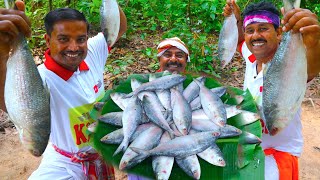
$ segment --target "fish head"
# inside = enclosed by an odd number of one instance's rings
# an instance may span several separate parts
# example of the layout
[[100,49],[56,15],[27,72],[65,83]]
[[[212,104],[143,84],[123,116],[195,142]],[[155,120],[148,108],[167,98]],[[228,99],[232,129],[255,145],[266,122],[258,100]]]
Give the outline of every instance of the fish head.
[[197,170],[195,170],[191,173],[193,173],[193,177],[196,179],[200,179],[200,172]]
[[219,166],[224,167],[226,166],[226,163],[224,159],[223,158],[219,158],[218,161]]
[[188,56],[185,52],[178,48],[174,46],[165,51],[160,57],[158,57],[160,65],[160,68],[162,71],[166,70],[172,73],[173,72],[177,72],[179,73],[184,72],[187,64],[187,60]]
[[128,162],[129,161],[121,161],[119,165],[119,170],[125,170],[127,168]]
[[64,20],[54,23],[52,28],[52,32],[45,35],[46,44],[50,51],[50,55],[53,60],[61,66],[67,69],[72,71],[76,71],[87,55],[88,47],[87,48],[88,33],[87,22],[80,20]]

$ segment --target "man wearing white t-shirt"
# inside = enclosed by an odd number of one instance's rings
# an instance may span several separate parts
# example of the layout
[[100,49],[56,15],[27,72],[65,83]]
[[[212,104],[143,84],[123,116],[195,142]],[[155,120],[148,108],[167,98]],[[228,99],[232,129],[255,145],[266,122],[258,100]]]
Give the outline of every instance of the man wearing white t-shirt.
[[[224,15],[229,16],[233,11],[236,17],[239,35],[238,50],[242,55],[246,62],[246,67],[244,85],[244,89],[249,89],[255,100],[258,106],[262,107],[263,75],[263,71],[265,64],[272,60],[281,40],[281,35],[282,31],[288,31],[293,30],[302,34],[304,44],[306,48],[308,67],[308,81],[312,80],[320,72],[320,28],[317,16],[313,13],[306,9],[295,8],[285,14],[282,22],[283,28],[280,27],[280,23],[279,12],[273,4],[269,2],[265,2],[253,3],[247,6],[243,12],[243,20],[241,20],[239,7],[233,0],[228,2],[224,9]],[[303,145],[302,131],[302,127],[300,118],[301,108],[300,108],[293,119],[288,126],[279,133],[274,136],[270,136],[263,120],[261,120],[263,131],[261,147],[262,146],[266,154],[265,165],[265,179],[298,179],[299,172],[298,169],[298,158],[301,153]]]
[[[44,153],[42,161],[38,169],[28,179],[115,179],[113,167],[105,164],[97,153],[90,145],[90,141],[89,136],[85,133],[88,126],[93,121],[88,114],[92,108],[94,103],[103,97],[104,93],[103,77],[104,67],[108,55],[109,47],[102,32],[88,40],[88,34],[89,26],[86,19],[83,14],[76,10],[68,8],[61,8],[50,12],[46,15],[45,20],[46,33],[45,38],[48,49],[45,53],[46,62],[38,67],[39,72],[42,79],[46,84],[50,92],[51,130],[50,141]],[[1,75],[0,82],[0,95],[1,97],[0,108],[5,110],[3,99],[3,90],[6,68],[5,64],[8,58],[11,44],[13,39],[17,38],[18,31],[30,37],[30,23],[24,12],[24,3],[21,1],[16,1],[17,10],[10,10],[0,9],[0,71]],[[120,29],[118,35],[118,40],[126,30],[126,18],[120,7]]]

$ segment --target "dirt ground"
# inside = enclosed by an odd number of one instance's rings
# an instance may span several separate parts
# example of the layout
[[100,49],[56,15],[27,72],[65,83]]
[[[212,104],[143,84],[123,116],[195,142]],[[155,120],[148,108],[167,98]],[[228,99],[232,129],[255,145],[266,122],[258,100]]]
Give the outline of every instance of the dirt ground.
[[[5,133],[0,133],[0,179],[5,180],[20,180],[27,179],[32,172],[37,168],[42,158],[33,157],[30,153],[23,149],[19,141],[17,132],[11,128],[6,128]],[[314,108],[311,103],[307,98],[302,107],[303,111],[302,115],[303,131],[305,144],[303,153],[299,161],[300,169],[300,179],[309,180],[320,179],[320,175],[319,171],[320,165],[320,130],[319,126],[320,118],[320,101],[314,100]],[[120,180],[121,179],[126,179],[126,175],[120,172],[116,172],[116,178]]]

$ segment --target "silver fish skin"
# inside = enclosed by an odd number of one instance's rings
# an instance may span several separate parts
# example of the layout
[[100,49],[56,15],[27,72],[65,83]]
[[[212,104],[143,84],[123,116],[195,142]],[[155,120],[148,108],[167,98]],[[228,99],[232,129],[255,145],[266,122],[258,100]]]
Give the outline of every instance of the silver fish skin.
[[204,160],[213,165],[221,167],[225,167],[226,165],[226,163],[223,157],[223,154],[219,148],[216,144],[212,144],[211,146],[202,152],[198,153],[197,155]]
[[171,101],[173,105],[172,107],[173,111],[172,110],[173,116],[173,120],[177,128],[182,135],[187,135],[191,127],[192,117],[192,111],[190,105],[181,93],[177,90],[173,88],[170,89],[171,93]]
[[128,94],[123,93],[116,92],[112,93],[111,92],[110,96],[114,103],[123,110],[125,109],[128,103],[127,103],[129,99],[130,98],[126,98],[124,97]]
[[91,123],[88,127],[88,131],[92,133],[94,133],[98,124],[98,122],[94,121],[96,122]]
[[132,91],[134,91],[143,84],[143,83],[134,78],[132,78],[131,81],[131,87]]
[[[118,129],[106,135],[99,140],[102,142],[108,144],[121,144],[121,141],[122,143],[124,137],[123,133],[123,129],[121,128],[122,129]],[[142,132],[153,126],[155,126],[151,123],[146,123],[138,126],[136,130],[130,138],[129,142],[130,141],[131,142],[137,138]]]
[[200,179],[201,174],[201,170],[199,161],[196,155],[193,155],[183,158],[180,159],[176,158],[176,162],[181,169],[188,175],[194,179]]
[[[152,165],[154,173],[156,177],[156,179],[160,180],[168,180],[170,176],[174,162],[174,157],[162,156],[154,156],[152,159]],[[169,141],[171,139],[168,133],[166,131],[162,136],[159,144]]]
[[[167,89],[163,89],[165,90],[156,90],[155,92],[164,108],[169,112],[167,113],[172,113],[171,102],[171,97],[170,93],[171,94],[169,90]],[[149,78],[149,82],[153,81],[153,80],[157,79],[155,75],[156,74],[150,74]]]
[[159,145],[156,147],[150,150],[146,150],[132,146],[131,149],[139,154],[140,155],[134,158],[138,160],[139,160],[147,158],[147,157],[156,155],[157,156],[169,156],[178,158],[182,158],[199,153],[206,149],[213,143],[214,143],[217,138],[217,133],[215,132],[198,132],[200,133],[191,134],[184,136],[177,137],[169,141]]
[[[184,89],[183,94],[184,97],[187,101],[189,103],[195,99],[195,98],[199,96],[200,88],[195,81],[193,81]],[[200,77],[196,78],[201,84],[204,84],[205,78],[206,77]]]
[[100,7],[100,16],[101,20],[100,21],[101,29],[105,37],[108,46],[112,47],[116,41],[117,39],[120,28],[120,13],[117,1],[115,0],[102,0],[102,3]]
[[223,86],[219,87],[211,88],[210,90],[214,93],[220,97],[224,95],[226,93],[227,89],[227,87]]
[[[122,121],[123,111],[119,111],[121,112],[112,112],[104,114],[98,117],[97,119],[102,122],[116,126],[122,127],[123,126]],[[143,113],[142,112],[141,117],[140,124],[147,123],[149,122],[149,120],[145,114]]]
[[235,116],[241,113],[242,111],[238,106],[234,105],[233,106],[225,105],[225,107],[227,115],[227,119]]
[[246,131],[243,131],[239,138],[239,144],[260,144],[262,142],[260,138],[253,134]]
[[134,91],[130,93],[125,96],[126,98],[135,95],[139,94],[142,91],[147,91],[147,90],[151,91],[168,89],[181,83],[187,78],[183,76],[178,74],[172,74],[174,75],[163,76],[152,81],[143,84]]
[[144,110],[146,114],[150,121],[154,123],[166,131],[168,131],[170,135],[170,137],[178,136],[181,135],[171,129],[161,110],[163,107],[156,96],[155,97],[153,96],[145,95],[143,98],[142,103]]
[[239,129],[235,127],[230,125],[226,125],[226,126],[221,128],[220,131],[221,134],[220,134],[219,138],[224,138],[238,136],[242,134],[242,131]]
[[141,162],[143,160],[136,160],[134,159],[138,154],[131,149],[130,147],[136,147],[148,149],[148,150],[151,149],[159,144],[160,139],[163,133],[162,129],[154,125],[148,129],[144,131],[131,143],[129,147],[125,152],[121,159],[119,166],[119,168],[120,170],[129,169]]
[[51,127],[50,100],[50,93],[41,78],[36,65],[33,59],[32,54],[23,35],[19,34],[19,39],[10,56],[7,62],[7,68],[4,94],[5,98],[5,102],[9,116],[19,132],[20,140],[25,148],[29,150],[34,156],[41,156],[45,149],[48,143]]
[[118,126],[122,127],[122,121],[123,111],[119,112],[112,112],[104,114],[98,117],[97,119],[102,122],[116,126]]
[[[171,121],[172,119],[172,114],[171,99],[171,95],[170,90],[166,89],[162,90],[156,90],[155,92],[158,98],[162,105],[165,109],[166,112],[164,113],[168,116],[166,116],[167,121]],[[152,81],[156,79],[156,76],[153,74],[152,73],[149,77],[149,81]]]
[[237,125],[240,126],[242,126],[250,124],[259,120],[260,119],[261,119],[260,115],[258,113],[248,112],[250,111],[241,110],[241,113],[240,114],[241,118],[237,121]]
[[[201,103],[199,95],[198,97],[197,97],[193,100],[190,102],[190,105],[192,109],[192,111],[196,110],[201,108]],[[226,90],[226,87],[216,87],[218,88],[214,88],[210,89],[211,91],[220,97],[225,94]]]
[[227,118],[226,110],[225,109],[224,104],[220,98],[220,97],[215,94],[212,92],[206,87],[200,83],[197,82],[197,80],[195,80],[200,87],[200,91],[199,95],[200,97],[200,101],[204,111],[209,118],[211,120],[218,125],[222,127],[225,126]]
[[133,96],[129,101],[127,106],[124,110],[122,118],[123,130],[124,137],[122,142],[117,149],[114,154],[115,155],[122,151],[124,152],[127,148],[131,137],[135,131],[139,124],[141,124],[142,109],[140,101],[137,96]]
[[[288,126],[288,125],[292,120],[300,107],[305,94],[307,83],[307,64],[306,51],[302,39],[301,33],[286,32],[282,34],[282,40],[273,58],[264,72],[262,104],[263,117],[266,121],[266,125],[270,135],[275,135]],[[283,0],[285,6],[284,7],[286,11],[293,8],[293,1]]]
[[192,126],[191,124],[192,129],[196,130],[197,131],[203,131],[201,132],[208,131],[216,131],[219,135],[220,133],[220,128],[222,128],[215,123],[210,120],[206,115],[202,109],[199,110],[195,111],[192,112]]
[[225,18],[222,28],[220,31],[218,45],[218,58],[220,59],[223,69],[226,65],[230,63],[232,59],[234,54],[235,54],[238,42],[238,32],[237,21],[235,15],[232,13],[230,16]]

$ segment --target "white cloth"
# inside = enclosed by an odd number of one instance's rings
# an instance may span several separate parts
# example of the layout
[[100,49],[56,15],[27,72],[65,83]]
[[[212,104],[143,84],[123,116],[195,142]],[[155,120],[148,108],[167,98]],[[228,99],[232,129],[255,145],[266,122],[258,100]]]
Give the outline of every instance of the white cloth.
[[[176,47],[181,50],[185,53],[187,54],[187,62],[190,62],[190,59],[189,52],[183,41],[182,42],[179,38],[175,37],[173,38],[169,38],[164,40],[159,44],[157,48],[158,50],[163,48],[164,47],[168,46],[168,45]],[[157,57],[159,57],[163,55],[170,47],[168,47],[163,50],[159,52],[158,51]]]
[[[89,68],[89,71],[77,71],[66,81],[50,70],[43,64],[38,67],[41,77],[48,87],[50,92],[51,126],[50,142],[54,144],[62,150],[72,153],[88,151],[93,152],[94,150],[90,145],[90,140],[86,132],[88,125],[94,121],[94,120],[89,117],[89,112],[92,108],[94,103],[104,96],[103,76],[104,68],[108,54],[108,48],[104,37],[102,33],[100,33],[94,37],[93,37],[88,40],[88,54],[84,61],[85,61]],[[56,152],[50,144],[43,155],[43,159],[39,167],[32,175],[30,179],[83,179],[84,173],[82,170],[81,164],[71,162],[70,159]]]

